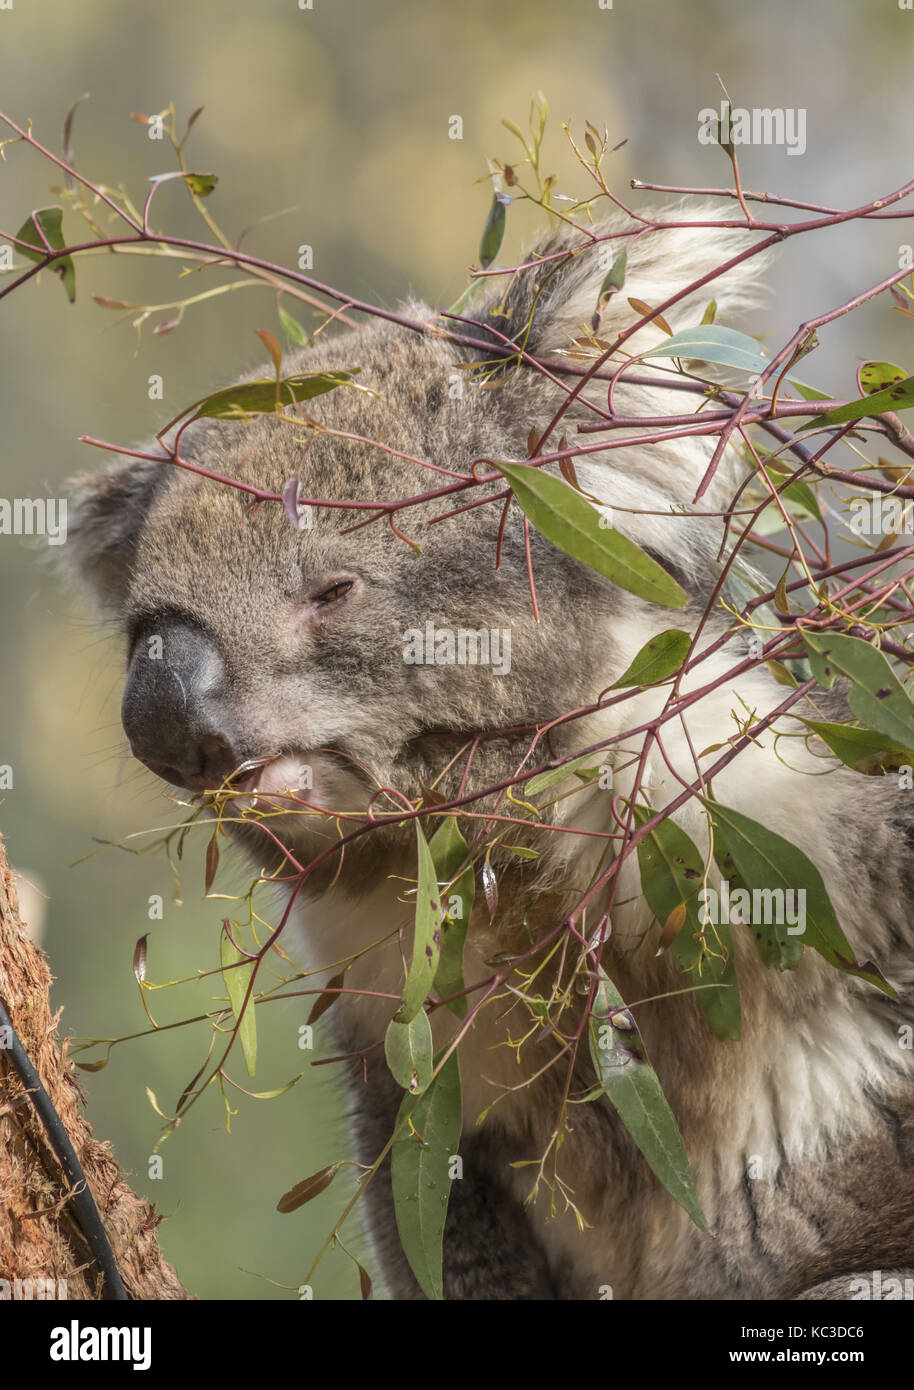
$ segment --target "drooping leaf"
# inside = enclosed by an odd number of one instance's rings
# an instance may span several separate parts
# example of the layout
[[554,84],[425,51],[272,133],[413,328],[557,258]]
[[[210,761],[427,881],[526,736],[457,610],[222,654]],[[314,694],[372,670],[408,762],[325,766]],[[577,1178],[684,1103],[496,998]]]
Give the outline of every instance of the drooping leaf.
[[590,1052],[602,1089],[616,1110],[624,1126],[659,1180],[700,1229],[706,1229],[706,1223],[694,1186],[687,1157],[675,1119],[663,1093],[659,1080],[647,1057],[643,1042],[619,992],[601,968],[589,1029]]
[[709,323],[676,332],[666,341],[645,353],[643,357],[676,357],[705,361],[748,372],[757,375],[769,365],[769,359],[762,353],[756,340],[741,332],[715,323]]
[[561,550],[593,568],[623,588],[651,601],[673,608],[685,607],[689,596],[662,567],[622,533],[610,527],[601,526],[601,516],[593,506],[562,480],[537,468],[498,462],[497,466],[510,483],[520,507],[544,537]]
[[[659,823],[639,844],[637,851],[642,888],[646,901],[658,922],[666,924],[678,907],[684,908],[684,921],[670,941],[671,951],[681,969],[688,974],[691,983],[718,987],[696,990],[695,999],[706,1015],[717,1037],[723,1039],[738,1039],[741,1034],[741,1009],[729,923],[700,923],[698,893],[703,881],[704,867],[702,856],[692,839],[670,818]],[[635,805],[635,819],[640,828],[653,815],[647,808]]]
[[427,1013],[421,1008],[408,1022],[398,1022],[396,1018],[389,1023],[385,1038],[385,1056],[391,1072],[398,1084],[413,1096],[426,1090],[431,1079],[433,1050],[431,1026]]
[[690,648],[691,638],[687,632],[671,628],[650,639],[638,653],[624,674],[614,683],[613,688],[647,685],[669,678],[679,670]]
[[[475,895],[475,877],[472,864],[468,862],[468,847],[459,829],[456,816],[448,816],[432,837],[429,846],[439,886],[444,886],[442,897],[443,916],[440,957],[434,979],[434,990],[440,998],[464,989],[463,952]],[[465,1017],[468,1007],[466,996],[449,1000],[448,1007],[457,1017]]]
[[[62,250],[66,244],[62,233],[62,209],[54,207],[36,210],[16,233],[17,241],[27,243],[27,247],[20,245],[16,248],[22,256],[34,262],[41,262],[48,253],[48,246],[53,251]],[[70,303],[75,302],[76,288],[75,266],[70,255],[57,258],[49,267],[61,280]],[[28,247],[35,247],[34,252]]]
[[329,980],[323,991],[314,1002],[307,1021],[309,1025],[314,1023],[337,1002],[340,996],[339,992],[345,977],[345,970],[340,972]]
[[851,710],[864,726],[905,747],[914,743],[914,706],[906,690],[898,680],[884,654],[863,639],[841,634],[815,633],[804,629],[803,637],[809,653],[811,667],[817,681],[825,688],[830,688],[836,675],[846,676],[852,683],[848,696]]
[[417,820],[416,824],[418,867],[413,953],[403,993],[403,1002],[395,1017],[399,1023],[409,1023],[419,1012],[433,984],[439,960],[441,941],[441,906],[435,866],[426,839]]
[[481,239],[479,251],[480,267],[485,270],[496,259],[503,240],[506,222],[506,209],[511,197],[496,192],[488,215]]
[[[598,769],[593,768],[595,754],[587,754],[564,763],[561,767],[549,769],[531,778],[524,786],[524,791],[527,796],[536,795],[545,790],[562,782],[570,776],[592,771],[595,777],[598,773]],[[589,775],[586,780],[592,780]]]
[[220,944],[222,972],[236,1022],[241,1019],[238,1033],[249,1075],[255,1075],[257,1050],[256,1018],[253,997],[249,998],[243,1014],[241,1012],[254,964],[233,943],[226,932],[222,931]]
[[881,735],[852,725],[814,720],[804,718],[802,722],[817,734],[844,764],[858,771],[871,775],[906,765],[914,765],[914,749],[896,744]]
[[837,408],[801,425],[799,430],[808,430],[833,425],[846,423],[885,412],[891,412],[911,408],[914,404],[914,377],[907,377],[888,388]]
[[348,382],[357,369],[344,371],[304,373],[281,378],[278,383],[275,379],[261,379],[222,389],[205,398],[196,408],[196,417],[209,418],[242,419],[249,414],[271,414],[277,409],[277,396],[281,407],[311,399]]
[[758,894],[766,915],[786,918],[787,892],[793,892],[794,916],[800,918],[800,891],[805,892],[805,930],[789,930],[790,923],[751,923],[751,932],[764,962],[782,968],[793,968],[801,957],[804,945],[815,950],[837,968],[868,981],[893,998],[895,993],[873,961],[858,962],[842,930],[818,869],[795,844],[755,821],[714,801],[709,801],[716,843],[718,837],[737,867],[740,878],[753,897]]
[[408,1094],[401,1103],[397,1124],[409,1114],[411,1118],[392,1145],[391,1160],[391,1177],[397,1226],[403,1251],[420,1286],[430,1300],[443,1299],[443,1238],[451,1181],[450,1160],[457,1152],[462,1124],[461,1090],[457,1054],[455,1050],[418,1102]]
[[279,1199],[276,1210],[285,1214],[293,1211],[315,1198],[329,1186],[342,1164],[338,1161],[322,1169],[296,1184]]

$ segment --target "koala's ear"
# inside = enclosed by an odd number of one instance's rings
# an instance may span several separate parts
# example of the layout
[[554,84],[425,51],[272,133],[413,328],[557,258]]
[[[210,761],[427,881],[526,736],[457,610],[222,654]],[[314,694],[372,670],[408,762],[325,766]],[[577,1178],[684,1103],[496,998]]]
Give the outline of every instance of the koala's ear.
[[71,480],[66,543],[62,550],[61,561],[66,572],[89,590],[100,610],[111,616],[121,610],[131,567],[146,517],[155,498],[167,482],[167,465],[140,460],[120,460],[111,468],[91,474],[80,474]]

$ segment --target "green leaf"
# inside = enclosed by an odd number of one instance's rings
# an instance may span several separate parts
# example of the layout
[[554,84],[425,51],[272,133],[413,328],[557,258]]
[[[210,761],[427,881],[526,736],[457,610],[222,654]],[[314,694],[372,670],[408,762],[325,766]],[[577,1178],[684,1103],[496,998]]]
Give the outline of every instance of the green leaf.
[[506,195],[495,193],[482,235],[479,251],[481,269],[487,269],[497,256],[503,240],[506,222],[506,208],[508,200]]
[[559,549],[604,575],[621,587],[651,601],[673,608],[683,608],[688,601],[688,595],[665,570],[622,533],[600,524],[602,517],[584,497],[560,479],[539,469],[517,464],[497,463],[497,467],[510,483],[521,508],[545,538]]
[[391,1072],[398,1084],[411,1094],[416,1095],[425,1091],[431,1081],[432,1069],[433,1045],[431,1025],[425,1009],[421,1009],[409,1022],[398,1022],[396,1018],[389,1024],[385,1038],[385,1056]]
[[[475,895],[475,876],[472,864],[467,862],[469,855],[468,847],[459,830],[456,817],[448,816],[432,837],[429,846],[439,886],[446,885],[441,901],[445,912],[442,922],[440,957],[434,979],[434,990],[440,998],[464,989],[463,952]],[[458,1017],[464,1017],[469,1009],[466,996],[449,1000],[447,1007]]]
[[862,394],[866,396],[874,395],[906,379],[908,375],[905,370],[890,363],[874,361],[868,361],[859,367],[857,375],[858,387]]
[[914,705],[883,654],[863,639],[840,634],[814,633],[804,629],[803,637],[810,654],[810,664],[818,684],[830,689],[836,674],[847,677],[852,683],[848,696],[849,708],[865,727],[905,747],[914,742]]
[[[779,495],[780,501],[790,516],[801,522],[815,520],[819,522],[823,520],[817,498],[813,490],[807,483],[801,481],[791,482],[784,488],[784,476],[764,464],[766,474],[775,488],[781,488]],[[786,524],[777,501],[773,497],[752,525],[752,535],[764,536],[786,528]]]
[[281,407],[316,397],[349,381],[354,371],[322,372],[296,374],[283,378],[259,379],[222,389],[206,397],[196,408],[196,418],[228,418],[243,419],[246,415],[274,413],[277,407],[277,396]]
[[[571,760],[560,767],[546,770],[530,779],[524,786],[524,795],[536,795],[540,792],[558,784],[571,775],[580,775],[585,769],[594,776],[598,775],[598,769],[593,769],[593,762],[594,754],[588,754]],[[591,776],[586,780],[592,780]]]
[[[805,891],[805,932],[790,934],[787,923],[752,923],[751,932],[764,962],[780,968],[793,968],[801,957],[804,945],[812,948],[836,968],[868,981],[893,998],[894,991],[874,963],[857,961],[839,923],[819,871],[796,845],[757,822],[713,801],[708,801],[714,832],[732,858],[744,885],[752,894],[763,893],[762,905],[777,906],[776,894],[793,890],[796,917],[800,890]],[[785,911],[763,914],[787,916]]]
[[277,311],[281,326],[290,342],[297,346],[306,346],[310,343],[307,332],[297,319],[280,306]]
[[902,766],[914,766],[914,749],[901,746],[869,730],[845,724],[803,719],[804,724],[818,734],[836,756],[846,765],[865,774],[871,775]]
[[643,354],[644,358],[657,357],[679,357],[715,363],[757,375],[769,365],[769,359],[762,353],[756,340],[745,334],[718,324],[710,323],[679,331],[656,347]]
[[886,389],[864,397],[828,412],[800,426],[800,430],[815,429],[836,424],[842,424],[885,412],[902,410],[914,406],[914,377],[908,377]]
[[804,399],[808,401],[813,401],[827,399],[831,398],[831,393],[820,390],[820,389],[807,384],[795,378],[789,378],[789,383],[799,394]]
[[[694,983],[725,987],[696,990],[695,999],[706,1015],[717,1037],[723,1039],[738,1039],[741,1034],[741,1009],[729,923],[702,924],[699,919],[697,894],[703,882],[704,866],[701,853],[686,833],[671,818],[661,822],[639,843],[637,851],[643,894],[657,921],[664,925],[678,905],[683,904],[686,910],[686,921],[671,942],[671,952],[682,970],[692,975]],[[635,819],[640,828],[654,814],[648,808],[635,805]]]
[[227,933],[222,931],[220,946],[222,972],[236,1022],[241,1019],[238,1034],[249,1075],[255,1075],[257,1050],[256,1017],[253,996],[249,998],[243,1014],[241,1013],[254,965],[232,942]]
[[403,1099],[397,1119],[398,1125],[407,1115],[412,1117],[391,1147],[391,1175],[396,1221],[403,1251],[420,1286],[430,1300],[443,1300],[443,1236],[451,1185],[450,1160],[457,1152],[462,1124],[460,1080],[456,1051],[449,1058],[419,1101],[408,1095]]
[[398,1022],[408,1023],[417,1015],[428,995],[434,980],[439,960],[442,924],[440,899],[435,866],[423,832],[417,820],[416,826],[417,838],[418,870],[413,953],[402,998],[402,1005],[395,1016]]
[[[23,245],[17,248],[22,256],[36,263],[41,262],[48,253],[47,245],[54,251],[62,250],[66,244],[62,233],[62,212],[60,208],[53,207],[35,211],[16,234],[18,240],[36,248],[33,252]],[[53,262],[49,267],[61,280],[70,303],[75,302],[76,292],[75,267],[71,256],[67,255]]]
[[613,1105],[626,1129],[659,1180],[700,1229],[706,1229],[706,1223],[693,1183],[688,1161],[675,1119],[663,1094],[658,1077],[649,1062],[639,1034],[621,996],[601,968],[600,976],[589,1026],[591,1056],[604,1093]]
[[192,193],[199,197],[204,198],[210,195],[218,182],[218,176],[212,173],[195,173],[191,172],[184,175],[185,180]]
[[611,688],[646,685],[667,679],[679,670],[690,648],[691,638],[685,631],[671,628],[650,639],[635,657],[630,666]]

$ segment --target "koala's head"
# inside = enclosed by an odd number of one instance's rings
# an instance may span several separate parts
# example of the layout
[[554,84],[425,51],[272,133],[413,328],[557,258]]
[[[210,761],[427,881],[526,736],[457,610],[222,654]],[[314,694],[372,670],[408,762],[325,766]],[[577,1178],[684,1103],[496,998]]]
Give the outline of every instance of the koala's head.
[[[362,810],[379,787],[414,796],[453,763],[438,788],[454,794],[466,767],[457,755],[489,730],[518,729],[508,738],[482,740],[474,754],[470,788],[510,775],[535,725],[597,698],[615,664],[604,640],[606,614],[622,627],[639,601],[529,532],[541,620],[532,611],[522,512],[513,503],[501,533],[503,501],[492,501],[437,523],[433,519],[481,496],[479,490],[438,498],[396,513],[394,526],[422,549],[419,554],[382,518],[358,527],[372,512],[352,507],[312,507],[298,530],[277,501],[252,505],[252,494],[174,465],[123,459],[112,468],[77,480],[68,548],[74,567],[125,634],[128,666],[121,714],[132,753],[159,777],[195,793],[219,787],[229,779],[248,798],[295,791],[312,806],[343,813]],[[357,387],[343,385],[302,407],[323,430],[262,415],[246,422],[198,422],[181,439],[181,457],[202,470],[277,494],[294,475],[306,497],[335,502],[391,501],[449,487],[479,459],[524,459],[529,431],[549,419],[562,395],[529,369],[507,369],[495,389],[481,390],[464,368],[482,354],[392,324],[376,322],[290,357],[286,372],[358,368]],[[590,317],[596,264],[586,273],[574,264],[537,299],[535,272],[517,278],[500,332],[524,325],[534,302],[549,329],[528,339],[529,350],[568,340],[585,300]],[[320,834],[320,817],[297,817],[282,829],[286,842]],[[380,815],[398,805],[386,791],[374,807]],[[431,310],[412,305],[410,315],[431,319]]]

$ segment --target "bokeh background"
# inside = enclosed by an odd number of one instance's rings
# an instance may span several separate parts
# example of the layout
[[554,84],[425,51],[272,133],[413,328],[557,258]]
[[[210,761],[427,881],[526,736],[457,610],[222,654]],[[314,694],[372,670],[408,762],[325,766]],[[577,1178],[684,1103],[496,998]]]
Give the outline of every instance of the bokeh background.
[[[73,134],[79,168],[142,201],[149,177],[175,167],[170,151],[129,116],[176,106],[180,124],[204,105],[187,150],[191,166],[221,178],[207,206],[232,238],[270,212],[293,211],[251,227],[245,248],[291,265],[302,242],[314,246],[314,275],[358,297],[391,306],[411,292],[446,307],[462,289],[488,208],[486,156],[518,157],[503,116],[524,126],[532,94],[542,88],[551,108],[546,162],[566,193],[584,190],[559,130],[565,119],[581,137],[585,118],[627,143],[606,165],[624,194],[630,179],[705,186],[729,183],[726,159],[696,140],[698,110],[720,104],[719,72],[737,106],[807,108],[807,150],[801,157],[773,147],[742,150],[744,186],[847,207],[897,187],[909,177],[914,13],[892,0],[619,0],[604,10],[596,0],[459,0],[316,0],[305,10],[294,0],[80,0],[17,0],[0,10],[0,107],[57,153],[66,109],[86,91]],[[43,908],[62,1031],[83,1037],[131,1035],[147,1027],[131,971],[134,941],[148,930],[150,979],[191,981],[151,996],[160,1023],[211,1008],[218,985],[192,976],[216,965],[219,921],[227,905],[203,900],[203,840],[189,839],[182,864],[183,907],[173,903],[173,876],[164,858],[106,849],[73,868],[99,845],[179,818],[155,781],[129,762],[118,722],[121,650],[91,626],[82,603],[55,574],[44,542],[0,536],[0,763],[14,767],[14,788],[2,794],[0,825],[12,863],[35,885],[27,899]],[[85,1076],[91,1121],[133,1179],[165,1215],[160,1241],[187,1286],[201,1298],[290,1298],[341,1207],[346,1180],[297,1213],[280,1217],[274,1207],[283,1190],[348,1149],[334,1067],[313,1069],[295,1044],[302,1010],[294,1001],[262,1012],[257,1088],[267,1090],[306,1070],[296,1087],[272,1102],[234,1095],[230,1135],[223,1101],[214,1087],[162,1149],[163,1177],[149,1178],[149,1158],[162,1126],[146,1095],[149,1087],[167,1113],[203,1058],[207,1025],[177,1029],[117,1046],[107,1069]],[[101,463],[78,434],[136,443],[184,405],[262,359],[254,328],[278,329],[273,294],[254,288],[201,303],[168,335],[134,329],[91,296],[162,305],[188,291],[171,264],[101,255],[77,265],[79,296],[72,307],[50,274],[0,303],[0,497],[59,495],[72,472]],[[750,327],[774,347],[800,322],[892,272],[912,224],[885,222],[797,238],[773,267],[770,297]],[[827,330],[803,377],[850,395],[858,361],[878,356],[914,367],[913,326],[882,300]],[[54,202],[59,175],[24,145],[11,145],[0,168],[0,227],[14,233],[32,209]],[[319,1267],[316,1297],[358,1298],[357,1274],[338,1251]],[[179,184],[159,194],[158,225],[206,239]],[[503,260],[537,232],[536,209],[511,209]],[[164,376],[165,401],[148,400],[150,374]],[[164,920],[148,921],[148,897],[164,895]],[[245,884],[237,867],[219,878],[222,892]],[[352,1250],[363,1249],[356,1219],[345,1230]],[[451,116],[462,117],[463,139],[448,138]],[[82,227],[67,213],[70,237]]]

